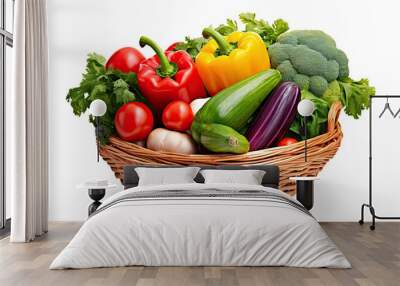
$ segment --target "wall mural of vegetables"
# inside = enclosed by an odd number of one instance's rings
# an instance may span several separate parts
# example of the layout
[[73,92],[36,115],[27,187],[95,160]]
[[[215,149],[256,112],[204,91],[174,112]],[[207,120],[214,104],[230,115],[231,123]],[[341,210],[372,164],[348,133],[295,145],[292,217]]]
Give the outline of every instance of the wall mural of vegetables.
[[[262,19],[257,19],[255,13],[240,13],[239,18],[245,28],[241,29],[236,21],[230,19],[215,28],[211,27],[202,28],[202,37],[186,37],[184,41],[172,43],[165,51],[152,39],[143,36],[137,41],[140,48],[151,48],[156,54],[147,60],[138,48],[124,47],[116,51],[107,61],[103,56],[93,53],[88,55],[86,68],[79,86],[70,89],[66,98],[77,116],[84,114],[93,100],[100,99],[107,104],[107,112],[100,120],[101,129],[100,144],[107,144],[109,136],[118,136],[123,140],[143,145],[152,150],[186,154],[207,153],[228,153],[239,154],[267,148],[286,146],[302,140],[304,127],[296,111],[297,104],[302,99],[308,99],[314,102],[316,109],[307,123],[308,137],[315,137],[325,132],[330,105],[340,100],[346,113],[356,119],[361,115],[362,110],[369,107],[369,98],[376,92],[366,79],[354,80],[350,77],[348,59],[345,53],[336,46],[336,41],[321,30],[290,30],[285,20],[279,19],[270,24]],[[97,123],[89,117],[91,124]]]

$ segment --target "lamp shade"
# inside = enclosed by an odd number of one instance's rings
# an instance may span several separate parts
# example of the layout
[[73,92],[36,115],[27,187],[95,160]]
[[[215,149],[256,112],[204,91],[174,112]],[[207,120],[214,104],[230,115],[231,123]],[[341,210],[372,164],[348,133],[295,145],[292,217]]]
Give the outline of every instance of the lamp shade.
[[102,100],[101,99],[97,99],[93,101],[92,101],[90,105],[89,110],[91,114],[92,115],[96,117],[100,117],[104,115],[106,113],[107,109],[106,103]]
[[300,101],[297,107],[298,113],[302,116],[309,116],[313,113],[315,109],[315,105],[314,104],[311,100],[305,99],[304,99]]

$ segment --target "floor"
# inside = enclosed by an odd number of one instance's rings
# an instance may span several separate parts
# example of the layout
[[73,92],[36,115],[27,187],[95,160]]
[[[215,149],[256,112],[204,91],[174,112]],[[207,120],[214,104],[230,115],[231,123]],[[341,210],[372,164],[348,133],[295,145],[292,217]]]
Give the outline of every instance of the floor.
[[0,228],[0,240],[8,236],[9,236],[10,232],[10,228],[11,220],[9,219],[7,219],[3,228]]
[[69,286],[82,285],[106,285],[167,286],[194,285],[205,286],[222,285],[231,286],[294,285],[298,286],[305,285],[380,285],[385,286],[400,285],[400,223],[379,223],[375,232],[369,230],[368,225],[361,226],[356,223],[322,223],[323,227],[344,253],[352,264],[353,268],[349,270],[327,269],[309,269],[273,267],[131,267],[102,269],[49,271],[48,267],[53,258],[59,253],[80,227],[80,223],[51,223],[49,234],[30,244],[9,244],[7,238],[0,241],[0,285],[4,286],[35,285]]

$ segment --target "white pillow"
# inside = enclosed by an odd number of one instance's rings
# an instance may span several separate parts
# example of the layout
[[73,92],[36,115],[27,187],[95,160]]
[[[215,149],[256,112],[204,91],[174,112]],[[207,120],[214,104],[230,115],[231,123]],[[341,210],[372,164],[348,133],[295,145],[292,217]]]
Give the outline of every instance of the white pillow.
[[194,179],[201,168],[197,167],[188,167],[166,168],[155,168],[139,167],[134,169],[135,170],[139,178],[138,186],[154,185],[177,184],[191,183],[195,183]]
[[199,172],[204,178],[206,184],[211,183],[229,183],[240,184],[257,185],[261,185],[264,176],[266,172],[262,170],[248,169],[250,170],[222,170],[210,169],[206,169]]

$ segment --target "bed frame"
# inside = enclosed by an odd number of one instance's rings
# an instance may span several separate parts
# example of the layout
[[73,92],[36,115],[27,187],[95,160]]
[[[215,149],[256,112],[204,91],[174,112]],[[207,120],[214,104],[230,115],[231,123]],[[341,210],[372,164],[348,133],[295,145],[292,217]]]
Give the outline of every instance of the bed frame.
[[[255,169],[267,171],[263,178],[262,183],[263,186],[279,189],[279,167],[274,165],[264,165],[242,166],[222,166],[224,165],[216,166],[204,166],[198,165],[197,167],[204,169],[213,169],[234,170],[238,170]],[[172,168],[178,168],[183,166],[164,166],[156,165],[158,166],[144,165],[130,165],[124,167],[123,184],[125,189],[134,187],[138,185],[139,178],[137,174],[134,169],[137,167],[149,167]],[[195,181],[199,183],[203,183],[205,181],[200,173],[195,177]]]

